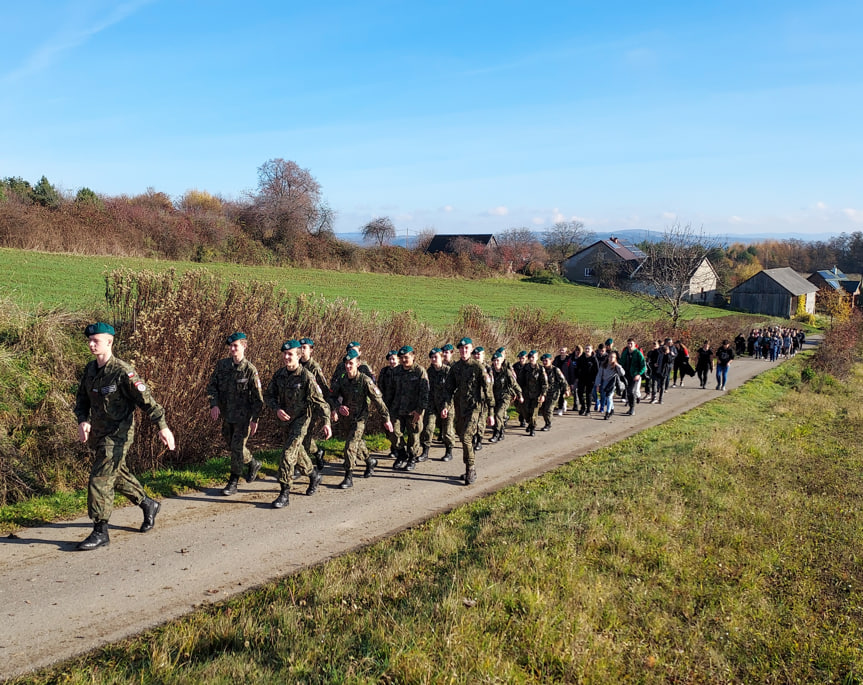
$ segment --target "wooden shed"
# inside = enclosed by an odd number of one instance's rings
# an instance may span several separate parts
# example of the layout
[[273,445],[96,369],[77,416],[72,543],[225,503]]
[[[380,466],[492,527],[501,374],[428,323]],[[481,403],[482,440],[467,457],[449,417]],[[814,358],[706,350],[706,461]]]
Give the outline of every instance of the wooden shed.
[[798,304],[802,298],[804,312],[815,314],[815,298],[818,288],[792,269],[787,267],[762,270],[730,291],[732,307],[743,311],[787,318],[793,317],[798,311]]

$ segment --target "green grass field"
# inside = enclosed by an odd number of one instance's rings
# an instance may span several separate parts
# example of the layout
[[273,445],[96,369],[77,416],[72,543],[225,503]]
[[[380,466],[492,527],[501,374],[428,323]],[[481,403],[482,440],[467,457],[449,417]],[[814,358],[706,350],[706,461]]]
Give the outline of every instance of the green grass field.
[[208,682],[403,683],[473,682],[540,683],[717,683],[860,683],[863,672],[863,458],[858,446],[863,438],[863,366],[847,384],[823,376],[803,384],[799,357],[722,398],[608,448],[594,452],[540,478],[510,487],[375,545],[202,610],[150,632],[19,681],[43,683]]
[[[419,277],[288,268],[244,266],[218,263],[202,264],[131,258],[80,256],[0,249],[0,293],[27,310],[37,306],[87,312],[99,309],[104,303],[104,272],[120,267],[158,271],[174,268],[179,272],[201,267],[228,278],[273,281],[293,293],[314,293],[328,297],[353,300],[365,311],[414,311],[419,319],[438,329],[453,323],[462,304],[478,304],[492,316],[502,316],[510,307],[528,305],[541,308],[549,313],[560,311],[570,320],[599,326],[632,316],[632,299],[618,292],[574,285],[544,285],[503,278],[477,280]],[[686,317],[712,318],[727,315],[727,311],[708,307],[690,306]],[[654,312],[645,311],[645,318],[655,318]]]

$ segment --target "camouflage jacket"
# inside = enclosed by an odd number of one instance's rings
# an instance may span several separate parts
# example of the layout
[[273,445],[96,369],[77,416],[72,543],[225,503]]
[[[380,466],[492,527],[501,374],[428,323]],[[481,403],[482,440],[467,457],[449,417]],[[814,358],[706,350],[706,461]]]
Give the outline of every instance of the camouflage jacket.
[[552,366],[548,368],[543,367],[546,374],[548,385],[548,395],[556,398],[562,395],[569,389],[569,385],[563,372],[558,366]]
[[391,367],[388,365],[381,369],[378,378],[378,386],[382,393],[384,400],[388,407],[392,407],[392,403],[395,397],[395,373],[399,367]]
[[522,368],[518,380],[526,399],[536,399],[548,393],[548,380],[544,370],[540,365],[533,366],[530,364],[525,364]]
[[428,367],[427,372],[429,383],[429,410],[438,415],[444,408],[451,409],[451,403],[447,400],[446,385],[446,379],[450,371],[450,367],[444,364],[440,369],[436,369],[432,364]]
[[324,399],[321,389],[310,372],[301,366],[291,372],[285,367],[280,368],[274,375],[267,387],[264,397],[266,403],[274,412],[281,408],[291,417],[290,421],[300,418],[310,419],[313,411],[317,411],[323,417],[325,425],[330,425],[329,406]]
[[492,368],[493,388],[493,392],[496,404],[500,404],[505,401],[510,402],[515,398],[522,395],[522,390],[516,379],[514,372],[510,369],[502,367],[500,371],[496,371]]
[[134,409],[139,407],[160,430],[167,427],[162,406],[155,401],[146,385],[130,364],[111,356],[105,365],[100,369],[95,359],[87,364],[77,392],[74,413],[79,424],[87,420],[91,425],[91,436],[96,437],[128,433],[134,422]]
[[472,358],[466,361],[459,360],[452,365],[445,384],[448,401],[452,401],[456,411],[462,415],[470,413],[476,409],[480,409],[484,404],[492,409],[495,405],[492,380],[485,371],[484,367],[476,360]]
[[[345,373],[338,378],[332,388],[329,399],[329,403],[333,410],[337,410],[341,404],[349,408],[351,414],[347,417],[348,421],[355,422],[367,419],[369,412],[369,401],[374,402],[385,422],[389,420],[389,412],[383,400],[381,391],[368,376],[358,373],[356,378],[352,379]],[[339,416],[340,420],[346,418]]]
[[301,366],[311,372],[323,392],[325,398],[328,397],[331,383],[328,382],[322,367],[314,358],[311,358],[307,361],[300,360]]
[[[332,387],[340,376],[346,373],[345,362],[340,360],[331,378],[329,386]],[[359,372],[369,377],[373,382],[376,380],[373,372],[369,366],[364,361],[360,361],[358,367]]]
[[409,369],[399,366],[394,374],[395,386],[395,393],[391,410],[394,416],[403,416],[415,412],[424,413],[428,407],[429,397],[429,381],[426,371],[420,366],[415,364]]
[[257,421],[263,409],[263,399],[261,382],[256,368],[247,358],[236,365],[230,357],[218,361],[207,387],[207,394],[211,408],[218,406],[224,421],[231,423],[239,423],[249,420],[253,422]]

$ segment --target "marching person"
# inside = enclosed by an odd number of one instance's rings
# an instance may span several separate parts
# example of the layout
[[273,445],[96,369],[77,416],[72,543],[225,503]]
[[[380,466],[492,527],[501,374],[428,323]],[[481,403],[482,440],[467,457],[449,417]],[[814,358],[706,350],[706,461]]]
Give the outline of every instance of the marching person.
[[542,367],[537,364],[537,358],[538,354],[536,350],[531,350],[527,356],[527,364],[522,367],[518,382],[522,390],[524,401],[523,405],[527,432],[531,437],[535,436],[537,413],[545,401],[549,386],[546,374]]
[[[329,385],[322,367],[316,360],[312,358],[314,342],[311,338],[300,338],[300,364],[313,375],[325,398],[329,396]],[[304,447],[309,456],[314,459],[316,467],[320,471],[325,467],[325,451],[323,447],[319,447],[314,438],[314,430],[321,426],[316,422],[309,426],[304,442]]]
[[[395,397],[395,375],[398,369],[399,363],[397,350],[390,350],[386,356],[387,365],[382,368],[379,374],[378,381],[378,387],[381,391],[384,400],[388,408],[392,413],[392,404]],[[398,457],[398,437],[391,430],[386,434],[390,444],[390,457],[396,460]]]
[[87,363],[77,391],[74,413],[78,423],[78,435],[81,443],[89,443],[94,455],[88,486],[88,515],[94,523],[94,529],[87,538],[78,544],[77,549],[89,551],[109,544],[108,522],[113,509],[115,490],[143,509],[143,521],[140,531],[146,532],[152,529],[161,505],[147,496],[141,484],[129,470],[126,464],[127,452],[134,438],[134,409],[139,407],[159,429],[159,439],[170,450],[175,449],[175,439],[165,420],[163,408],[155,401],[146,385],[131,365],[113,356],[114,328],[107,323],[97,322],[86,327],[84,333],[88,340],[88,346],[95,359]]
[[598,402],[596,395],[595,383],[599,368],[598,361],[591,345],[587,343],[582,354],[578,359],[575,366],[577,400],[580,404],[579,415],[590,416],[591,406]]
[[634,338],[629,338],[620,358],[620,364],[624,370],[626,378],[626,398],[629,408],[626,414],[630,416],[634,415],[635,406],[639,398],[641,381],[643,376],[647,370],[645,357],[641,351],[637,346]]
[[230,496],[236,493],[239,480],[245,469],[246,483],[254,482],[261,468],[261,462],[255,459],[247,447],[247,442],[257,431],[259,417],[263,409],[262,387],[257,369],[246,357],[247,337],[244,332],[235,332],[226,338],[230,356],[218,361],[206,389],[210,407],[209,413],[213,421],[222,420],[222,435],[229,447],[231,456],[230,476],[221,495]]
[[421,366],[415,363],[415,353],[413,348],[408,345],[398,349],[400,365],[395,375],[395,394],[392,411],[393,432],[399,437],[398,456],[393,468],[399,470],[413,471],[418,463],[420,452],[419,447],[424,415],[428,406],[429,384],[427,373]]
[[541,431],[548,431],[551,429],[552,417],[559,398],[563,399],[565,405],[565,398],[570,395],[569,385],[563,372],[560,367],[554,365],[551,353],[546,353],[541,356],[541,365],[546,374],[548,385],[548,390],[544,401],[541,407],[541,413],[544,420],[544,425]]
[[[516,382],[520,382],[521,374],[522,370],[527,363],[527,351],[523,350],[518,353],[516,362],[512,366],[513,373],[515,374]],[[519,427],[523,429],[526,425],[526,422],[524,414],[524,401],[517,404],[516,409],[519,420]]]
[[283,427],[285,441],[279,465],[278,478],[280,493],[272,504],[273,508],[282,508],[289,504],[289,496],[294,477],[294,466],[299,465],[300,474],[310,477],[306,495],[315,494],[322,479],[320,471],[314,467],[303,445],[303,441],[312,421],[313,412],[323,418],[323,436],[328,439],[332,436],[330,421],[330,408],[323,396],[322,391],[312,374],[300,365],[300,341],[290,339],[281,346],[284,364],[273,376],[264,395],[265,402],[276,414]]
[[[423,430],[420,437],[420,442],[422,450],[418,461],[425,461],[428,457],[431,444],[437,425],[440,429],[440,437],[446,451],[440,460],[445,462],[453,460],[453,449],[456,437],[453,426],[452,405],[447,403],[446,394],[446,379],[451,367],[443,363],[443,351],[438,348],[433,348],[429,353],[430,364],[427,369],[427,373],[429,384],[429,397]],[[446,418],[442,417],[443,409],[447,409]]]
[[[483,449],[482,441],[487,423],[487,419],[493,414],[493,407],[486,403],[483,407],[477,425],[477,432],[474,438],[474,450],[479,451]],[[472,351],[472,357],[479,362],[488,378],[491,378],[491,368],[485,361],[483,346],[475,346]]]
[[[494,399],[491,379],[487,375],[478,361],[471,356],[473,345],[471,339],[465,337],[458,342],[459,358],[452,366],[446,382],[447,402],[452,402],[457,434],[462,444],[465,469],[463,479],[466,485],[471,485],[476,481],[475,456],[473,445],[473,437],[476,433],[478,420],[484,404],[489,403],[494,408]],[[489,426],[494,427],[494,419],[491,415],[488,419]],[[442,413],[449,411],[445,408]]]
[[493,443],[505,438],[505,430],[508,417],[508,411],[510,404],[514,399],[518,399],[519,403],[523,402],[522,391],[511,368],[506,367],[503,352],[499,351],[492,354],[492,365],[493,395],[495,404],[493,432],[489,442]]
[[391,432],[393,428],[387,407],[383,400],[381,391],[368,376],[359,372],[358,356],[355,350],[351,350],[344,356],[345,373],[338,378],[332,388],[329,401],[332,408],[331,419],[334,424],[342,418],[347,420],[349,428],[345,441],[344,458],[345,477],[339,486],[343,490],[353,486],[352,472],[359,458],[364,457],[365,464],[364,479],[372,476],[378,461],[371,456],[364,439],[365,426],[368,418],[370,401],[376,405],[385,422],[384,426],[386,431]]
[[700,389],[705,389],[709,375],[713,370],[713,362],[714,352],[710,347],[709,341],[705,340],[702,346],[697,351],[697,356],[696,371],[700,384]]

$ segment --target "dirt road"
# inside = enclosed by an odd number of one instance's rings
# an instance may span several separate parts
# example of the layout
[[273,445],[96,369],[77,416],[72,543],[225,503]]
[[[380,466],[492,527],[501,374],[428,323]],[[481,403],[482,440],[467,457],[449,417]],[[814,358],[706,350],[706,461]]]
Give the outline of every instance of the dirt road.
[[[295,484],[289,507],[280,511],[269,507],[279,488],[272,473],[261,473],[265,480],[241,485],[238,495],[225,499],[214,489],[165,500],[154,531],[140,535],[141,510],[135,506],[116,510],[111,520],[111,546],[90,552],[75,552],[75,545],[89,533],[92,523],[84,518],[20,531],[13,537],[0,539],[0,604],[3,610],[0,637],[0,679],[18,675],[137,633],[207,604],[326,560],[386,536],[514,482],[526,480],[722,395],[711,382],[706,390],[699,389],[696,379],[688,379],[687,387],[670,389],[663,405],[640,404],[634,417],[581,417],[572,412],[555,419],[552,430],[529,437],[520,429],[510,429],[504,442],[487,446],[477,454],[478,483],[466,488],[459,479],[464,470],[458,448],[454,462],[439,462],[444,449],[433,446],[431,458],[412,473],[393,472],[387,458],[371,479],[356,478],[353,490],[337,489],[343,473],[339,464],[329,463],[321,489],[313,497],[304,497],[305,481]],[[773,364],[743,358],[732,363],[728,387],[732,390]]]

